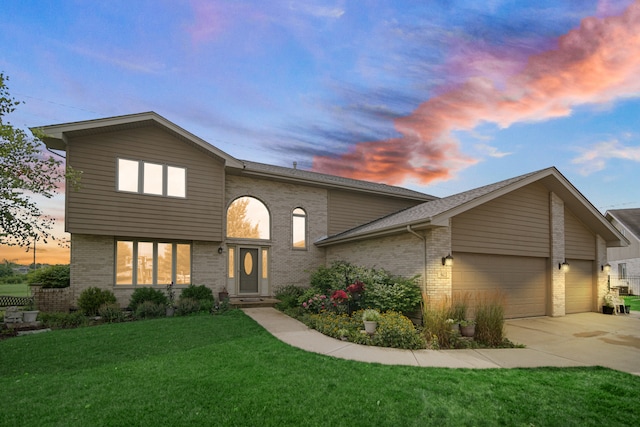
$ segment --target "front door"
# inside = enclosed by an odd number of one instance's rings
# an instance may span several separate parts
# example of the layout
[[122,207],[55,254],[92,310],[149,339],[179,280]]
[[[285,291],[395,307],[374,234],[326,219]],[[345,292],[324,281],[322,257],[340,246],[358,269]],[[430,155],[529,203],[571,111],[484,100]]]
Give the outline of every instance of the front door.
[[240,258],[239,259],[239,268],[240,272],[239,281],[239,294],[257,294],[259,290],[259,257],[258,259],[259,252],[259,248],[240,248],[239,251]]

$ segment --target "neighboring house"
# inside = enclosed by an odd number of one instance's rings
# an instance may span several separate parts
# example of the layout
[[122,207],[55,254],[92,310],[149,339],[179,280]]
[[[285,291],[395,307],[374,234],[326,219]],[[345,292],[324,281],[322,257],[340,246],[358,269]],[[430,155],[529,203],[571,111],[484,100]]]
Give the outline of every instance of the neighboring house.
[[[403,188],[236,159],[152,112],[42,127],[48,148],[65,150],[68,164],[83,172],[81,189],[66,191],[65,229],[71,234],[71,284],[77,296],[86,287],[96,286],[113,291],[123,306],[137,286],[164,286],[173,280],[177,288],[191,283],[208,285],[216,293],[226,287],[231,296],[272,296],[276,287],[289,284],[308,285],[310,271],[338,260],[389,270],[392,274],[421,277],[421,284],[431,300],[451,296],[454,291],[502,289],[508,297],[507,317],[552,315],[599,310],[608,283],[604,269],[607,247],[625,246],[627,240],[553,167],[445,198],[439,198]],[[571,267],[567,273],[561,265],[566,262]],[[452,267],[445,259],[453,257]]]
[[611,266],[610,270],[611,282],[611,287],[627,287],[629,291],[636,295],[640,295],[640,208],[628,209],[611,210],[606,212],[605,216],[621,234],[629,240],[630,244],[626,247],[608,249],[608,259]]

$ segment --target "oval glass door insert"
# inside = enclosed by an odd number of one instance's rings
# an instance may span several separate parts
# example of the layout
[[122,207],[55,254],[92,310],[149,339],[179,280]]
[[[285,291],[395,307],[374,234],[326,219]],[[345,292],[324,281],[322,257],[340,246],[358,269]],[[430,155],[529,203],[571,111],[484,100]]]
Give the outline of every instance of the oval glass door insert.
[[244,266],[245,274],[250,276],[253,268],[253,259],[250,252],[245,253],[244,262]]

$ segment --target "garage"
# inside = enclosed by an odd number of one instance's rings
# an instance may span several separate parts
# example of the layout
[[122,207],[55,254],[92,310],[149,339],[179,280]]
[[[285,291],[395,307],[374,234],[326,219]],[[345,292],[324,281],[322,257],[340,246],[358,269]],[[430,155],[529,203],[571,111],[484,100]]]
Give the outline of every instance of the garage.
[[454,293],[468,291],[473,292],[502,290],[506,296],[505,317],[510,318],[538,316],[546,316],[547,298],[547,289],[546,258],[467,253],[458,252],[453,254],[454,258],[454,265],[452,269],[452,289]]
[[570,267],[569,271],[565,275],[565,302],[567,314],[593,311],[593,261],[587,260],[570,260],[567,261]]

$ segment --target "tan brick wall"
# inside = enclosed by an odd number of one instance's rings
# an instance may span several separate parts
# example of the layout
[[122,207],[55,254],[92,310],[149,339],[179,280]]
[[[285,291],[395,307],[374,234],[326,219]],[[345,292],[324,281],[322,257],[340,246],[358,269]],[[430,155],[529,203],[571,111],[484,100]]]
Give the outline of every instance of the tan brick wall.
[[565,234],[564,201],[552,191],[550,194],[550,202],[551,240],[551,257],[550,261],[551,265],[551,299],[550,316],[564,316],[566,312],[565,297],[565,273],[558,268],[558,264],[565,260]]
[[610,273],[605,272],[600,268],[607,263],[607,251],[606,242],[600,235],[596,235],[596,237],[597,277],[595,297],[595,306],[597,311],[602,311],[603,299],[609,288],[608,277]]
[[[325,263],[324,249],[317,248],[313,242],[327,235],[327,191],[320,188],[238,176],[228,175],[226,183],[226,206],[240,196],[252,196],[263,202],[269,211],[271,220],[271,240],[250,242],[239,239],[227,239],[225,245],[243,244],[269,247],[270,257],[268,293],[273,294],[274,289],[282,285],[293,284],[305,286],[309,284],[310,271]],[[292,250],[292,210],[297,207],[303,208],[307,215],[307,250]],[[229,288],[230,294],[235,294],[236,290]]]
[[442,258],[451,253],[451,219],[448,227],[440,227],[428,230],[426,234],[427,260],[427,282],[426,291],[429,301],[436,303],[443,298],[451,299],[452,294],[452,269],[455,268],[455,254],[454,257],[454,267],[442,265]]

